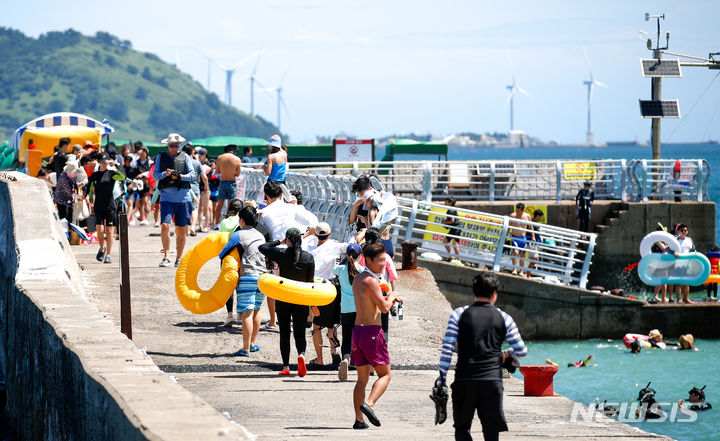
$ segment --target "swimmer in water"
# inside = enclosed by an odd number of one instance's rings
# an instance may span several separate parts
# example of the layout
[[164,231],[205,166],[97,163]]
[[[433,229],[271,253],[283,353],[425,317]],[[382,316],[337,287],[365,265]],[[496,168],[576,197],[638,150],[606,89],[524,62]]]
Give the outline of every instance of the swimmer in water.
[[[688,409],[694,411],[703,411],[712,409],[711,404],[705,401],[705,395],[704,390],[706,386],[704,386],[701,388],[694,387],[688,392],[689,396],[688,401],[690,404]],[[683,399],[678,400],[678,404],[682,409],[683,405]]]
[[584,367],[588,366],[589,361],[595,358],[593,356],[591,353],[585,360],[583,360],[576,362],[572,362],[568,363],[567,367]]

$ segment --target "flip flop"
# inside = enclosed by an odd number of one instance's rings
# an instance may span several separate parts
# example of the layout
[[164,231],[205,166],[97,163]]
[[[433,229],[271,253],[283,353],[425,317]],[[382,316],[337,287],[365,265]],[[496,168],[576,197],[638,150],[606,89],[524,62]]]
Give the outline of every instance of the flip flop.
[[311,360],[309,364],[310,365],[316,367],[323,367],[324,365],[324,363],[318,362],[317,358]]
[[370,406],[365,403],[360,406],[360,408],[361,412],[367,417],[370,423],[377,427],[381,426],[381,424],[379,420]]

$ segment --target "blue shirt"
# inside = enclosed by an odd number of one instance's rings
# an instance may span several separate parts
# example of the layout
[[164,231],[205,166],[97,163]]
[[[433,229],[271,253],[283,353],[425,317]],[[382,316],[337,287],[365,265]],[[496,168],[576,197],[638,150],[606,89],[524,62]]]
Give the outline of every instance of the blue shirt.
[[282,182],[286,182],[286,170],[287,162],[280,164],[274,163],[272,167],[271,171],[268,177],[268,180],[272,180]]
[[[171,202],[175,203],[184,202],[192,202],[192,195],[189,188],[179,188],[171,187],[161,190],[160,202]],[[188,173],[179,175],[182,181],[192,182],[195,177],[195,172],[191,158],[187,155],[185,155],[185,165]],[[156,167],[153,174],[153,178],[158,182],[165,177],[165,170],[159,170],[157,166]],[[156,161],[156,165],[158,165],[160,161]],[[165,152],[164,153],[169,155],[169,153]]]
[[[333,273],[338,276],[341,288],[341,313],[352,313],[356,312],[352,284],[349,280],[348,267],[346,263],[342,265],[339,265],[334,268]],[[356,268],[358,269],[358,274],[366,268],[356,264]]]

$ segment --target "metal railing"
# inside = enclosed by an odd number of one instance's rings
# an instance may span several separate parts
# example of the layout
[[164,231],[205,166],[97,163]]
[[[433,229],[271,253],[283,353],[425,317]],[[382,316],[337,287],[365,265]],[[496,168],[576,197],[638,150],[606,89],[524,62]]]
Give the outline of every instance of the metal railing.
[[[458,259],[474,266],[491,268],[495,271],[508,270],[529,271],[531,275],[547,282],[582,287],[586,286],[597,235],[538,223],[513,219],[509,217],[456,208],[458,215],[447,216],[447,206],[410,198],[397,197],[398,216],[392,224],[391,235],[395,248],[405,241],[415,241],[420,243],[420,253],[434,253],[438,256]],[[339,240],[347,240],[355,234],[353,225],[348,224],[348,218],[356,198],[351,189],[356,178],[350,174],[340,175],[323,175],[293,172],[288,174],[286,183],[289,189],[299,189],[303,194],[303,204],[323,221],[330,224],[334,237]],[[259,171],[243,167],[246,199],[257,199],[267,178]],[[457,220],[451,230],[441,222],[450,217]],[[521,239],[537,233],[541,237],[534,241]],[[454,244],[447,244],[448,239],[455,239],[459,254],[455,253]]]
[[357,176],[361,174],[375,174],[388,190],[397,195],[421,199],[427,201],[440,200],[450,195],[459,200],[482,200],[492,202],[503,200],[573,200],[585,181],[592,181],[596,199],[605,199],[638,201],[653,198],[667,199],[675,196],[674,191],[680,191],[684,200],[707,200],[708,182],[710,168],[706,160],[698,159],[681,160],[683,171],[679,179],[674,180],[671,173],[675,160],[616,160],[612,159],[594,160],[577,160],[462,161],[439,161],[349,162],[291,163],[290,167],[294,173],[342,176]]

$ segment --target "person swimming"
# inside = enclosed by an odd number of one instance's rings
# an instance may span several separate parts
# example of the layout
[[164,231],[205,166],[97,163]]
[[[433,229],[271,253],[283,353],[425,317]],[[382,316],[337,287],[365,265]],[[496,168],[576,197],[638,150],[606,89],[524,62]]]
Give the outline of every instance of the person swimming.
[[[704,391],[706,384],[701,388],[694,387],[688,392],[689,396],[688,401],[691,405],[687,408],[692,411],[704,411],[712,409],[712,405],[705,401],[706,397]],[[683,405],[683,399],[678,400],[678,404],[682,409]]]
[[636,416],[641,419],[657,419],[665,417],[665,413],[660,405],[655,398],[656,391],[650,387],[651,382],[649,382],[646,387],[639,391],[638,400],[642,407],[636,411]]
[[581,360],[577,362],[571,362],[566,365],[569,367],[585,367],[589,365],[590,360],[594,359],[594,357],[591,353],[585,360]]

